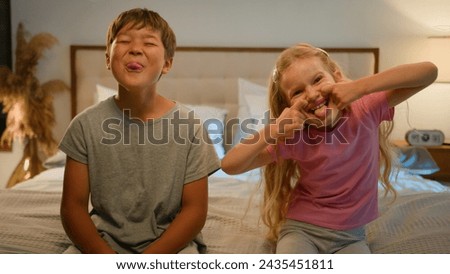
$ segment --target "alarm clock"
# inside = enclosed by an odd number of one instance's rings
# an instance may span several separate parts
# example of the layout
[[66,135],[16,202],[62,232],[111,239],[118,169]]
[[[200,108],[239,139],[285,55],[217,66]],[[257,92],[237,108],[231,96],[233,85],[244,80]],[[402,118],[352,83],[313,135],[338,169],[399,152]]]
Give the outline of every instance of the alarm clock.
[[443,144],[445,139],[444,133],[442,131],[438,130],[419,130],[415,129],[413,130],[409,130],[406,134],[405,136],[406,140],[410,145],[415,146],[439,146]]

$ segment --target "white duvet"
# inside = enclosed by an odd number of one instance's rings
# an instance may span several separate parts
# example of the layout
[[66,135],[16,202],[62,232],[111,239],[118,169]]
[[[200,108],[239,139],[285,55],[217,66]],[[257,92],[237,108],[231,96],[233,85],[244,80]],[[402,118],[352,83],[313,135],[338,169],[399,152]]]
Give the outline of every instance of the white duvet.
[[[407,170],[401,170],[394,185],[398,192],[398,198],[392,203],[392,197],[384,198],[380,195],[380,217],[367,226],[367,239],[373,253],[450,253],[450,189],[438,183],[407,172]],[[0,190],[0,253],[61,253],[70,243],[65,234],[59,218],[59,205],[61,196],[63,172],[65,168],[57,167],[45,171],[28,181],[18,184],[12,189]],[[272,246],[264,240],[265,226],[260,222],[259,215],[260,192],[259,188],[260,172],[256,170],[237,176],[229,176],[218,170],[209,180],[209,202],[208,217],[202,232],[208,247],[208,253],[272,253]]]

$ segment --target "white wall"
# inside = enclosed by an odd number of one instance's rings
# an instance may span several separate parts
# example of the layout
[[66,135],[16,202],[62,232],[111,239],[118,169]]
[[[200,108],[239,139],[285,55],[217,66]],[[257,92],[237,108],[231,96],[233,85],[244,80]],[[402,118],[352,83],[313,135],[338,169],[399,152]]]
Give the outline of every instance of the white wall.
[[[426,50],[423,46],[430,35],[448,35],[450,30],[438,31],[433,25],[450,23],[435,22],[427,23],[426,18],[450,20],[449,5],[442,5],[442,0],[428,0],[426,6],[417,0],[264,0],[142,0],[11,0],[13,35],[19,22],[23,22],[31,35],[41,32],[49,32],[58,38],[59,44],[49,50],[38,66],[38,78],[43,82],[53,79],[60,79],[70,84],[69,63],[69,44],[104,44],[105,36],[108,25],[121,11],[135,7],[146,7],[160,13],[169,23],[175,31],[179,46],[238,46],[261,47],[286,47],[298,42],[306,42],[323,47],[380,47],[380,68],[384,69],[398,64],[422,60]],[[68,98],[60,95],[55,98],[58,125],[54,134],[60,139],[70,118],[68,110]],[[448,113],[442,113],[440,108],[433,105],[443,101],[432,93],[427,104],[416,104],[410,108],[411,117],[421,107],[421,113],[431,114],[441,119],[448,120]],[[0,153],[0,185],[10,176],[3,166],[6,158],[12,158],[9,153]],[[414,116],[412,123],[433,127],[430,116],[419,117]],[[400,118],[392,138],[403,138],[406,127]],[[412,12],[414,5],[418,6],[419,16]],[[444,130],[450,138],[450,122]],[[396,111],[405,120],[404,111]]]

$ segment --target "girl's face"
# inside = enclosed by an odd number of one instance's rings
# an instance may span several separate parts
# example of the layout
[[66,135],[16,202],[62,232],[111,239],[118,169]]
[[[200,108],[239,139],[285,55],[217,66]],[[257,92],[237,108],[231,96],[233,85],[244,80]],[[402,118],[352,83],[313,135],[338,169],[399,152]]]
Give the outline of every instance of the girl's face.
[[313,57],[304,58],[295,60],[285,71],[282,75],[280,81],[280,86],[289,106],[291,106],[299,100],[303,101],[302,105],[303,107],[302,112],[306,114],[307,118],[305,123],[320,128],[333,127],[336,123],[340,115],[340,111],[336,107],[328,98],[322,96],[320,91],[322,87],[332,84],[341,79],[340,71],[333,74],[332,75],[319,58]]
[[166,73],[171,69],[172,60],[165,60],[165,49],[161,39],[160,32],[146,27],[140,29],[131,27],[131,25],[125,25],[118,33],[111,45],[110,51],[106,56],[107,66],[111,69],[114,76],[122,87],[129,91],[136,90],[143,90],[155,87],[161,75]]

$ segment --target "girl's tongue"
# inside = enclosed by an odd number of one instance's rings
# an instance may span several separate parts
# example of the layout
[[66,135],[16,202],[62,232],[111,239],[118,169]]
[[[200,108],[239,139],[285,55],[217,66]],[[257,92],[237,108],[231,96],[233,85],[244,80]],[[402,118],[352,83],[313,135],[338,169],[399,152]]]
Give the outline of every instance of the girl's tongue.
[[322,119],[326,118],[327,112],[327,108],[329,108],[325,105],[322,106],[314,111],[314,115],[321,119]]

